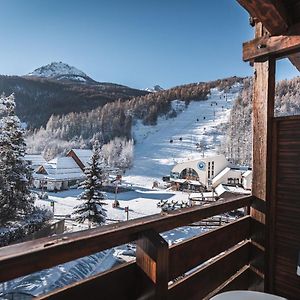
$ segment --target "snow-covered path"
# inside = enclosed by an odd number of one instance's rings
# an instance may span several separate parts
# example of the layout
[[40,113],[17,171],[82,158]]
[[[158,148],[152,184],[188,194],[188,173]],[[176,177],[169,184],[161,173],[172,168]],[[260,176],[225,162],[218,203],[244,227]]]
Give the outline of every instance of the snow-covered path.
[[[167,119],[164,117],[159,118],[156,126],[145,126],[139,122],[133,127],[133,135],[136,141],[134,157],[134,165],[126,174],[125,181],[138,185],[150,187],[154,180],[159,180],[164,176],[169,174],[172,167],[175,163],[186,160],[199,158],[202,154],[196,149],[196,144],[202,142],[208,145],[204,155],[211,155],[215,153],[223,136],[218,130],[219,126],[227,121],[231,108],[241,88],[240,83],[230,88],[230,92],[225,93],[216,89],[212,89],[209,99],[204,101],[193,101],[175,118]],[[176,108],[176,100],[172,106]]]

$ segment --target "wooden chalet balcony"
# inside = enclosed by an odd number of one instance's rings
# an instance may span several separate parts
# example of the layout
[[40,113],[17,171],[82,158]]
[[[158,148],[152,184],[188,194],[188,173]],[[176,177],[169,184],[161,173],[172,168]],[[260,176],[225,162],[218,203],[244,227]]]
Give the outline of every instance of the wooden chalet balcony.
[[[122,264],[105,272],[55,291],[41,297],[39,299],[99,299],[100,294],[102,299],[205,299],[219,292],[234,289],[255,289],[263,282],[264,276],[264,226],[250,216],[250,206],[264,213],[263,205],[259,205],[256,198],[250,196],[232,200],[220,201],[205,206],[188,208],[137,219],[115,225],[109,225],[90,230],[41,239],[7,247],[0,249],[0,281],[3,282],[110,248],[130,242],[136,241],[136,261]],[[235,210],[240,208],[245,208],[246,215],[230,223],[179,243],[169,246],[159,233],[196,222],[206,218]]]

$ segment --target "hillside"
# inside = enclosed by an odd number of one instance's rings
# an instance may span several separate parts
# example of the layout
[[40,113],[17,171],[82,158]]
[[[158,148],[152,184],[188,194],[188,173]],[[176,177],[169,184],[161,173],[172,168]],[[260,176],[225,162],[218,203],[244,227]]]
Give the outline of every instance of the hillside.
[[22,122],[26,122],[30,128],[38,128],[41,126],[45,126],[51,115],[64,115],[73,112],[86,112],[118,99],[125,100],[138,96],[146,95],[148,92],[112,83],[100,83],[95,81],[82,72],[65,64],[59,64],[53,70],[53,64],[51,64],[40,68],[25,76],[0,76],[0,89],[1,93],[9,94],[14,93],[16,101],[16,111]]
[[234,77],[208,82],[202,82],[179,86],[170,89],[148,94],[144,96],[135,97],[127,101],[117,101],[110,103],[86,113],[72,113],[62,116],[52,116],[45,127],[35,131],[28,139],[29,152],[42,152],[47,153],[47,158],[50,158],[72,147],[91,147],[92,142],[97,138],[105,144],[116,137],[132,138],[132,125],[140,119],[144,125],[156,125],[159,116],[165,116],[170,119],[176,117],[177,113],[171,104],[173,100],[181,99],[187,105],[192,101],[205,101],[209,96],[212,88],[217,88],[220,90],[227,91],[235,84],[243,81],[243,78]]
[[[223,143],[221,151],[235,163],[251,165],[252,161],[252,79],[248,78],[244,84],[244,89],[235,102],[231,111],[228,124],[226,126],[226,138]],[[276,86],[275,103],[275,116],[298,115],[300,114],[300,77],[297,77],[290,80],[285,80],[277,82]]]

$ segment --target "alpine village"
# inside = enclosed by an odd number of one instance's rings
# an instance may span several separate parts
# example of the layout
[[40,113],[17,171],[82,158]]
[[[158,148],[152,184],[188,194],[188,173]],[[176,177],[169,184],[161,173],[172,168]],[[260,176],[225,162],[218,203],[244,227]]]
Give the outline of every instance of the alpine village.
[[[107,66],[117,64],[119,68],[127,68],[127,62],[120,59],[132,48],[130,36],[138,33],[134,55],[137,60],[144,50],[145,40],[158,45],[149,35],[155,33],[158,44],[170,34],[165,43],[172,42],[176,35],[195,35],[183,60],[187,68],[159,75],[159,70],[155,70],[160,83],[144,89],[95,80],[97,72],[90,71],[91,77],[82,71],[62,61],[51,62],[23,75],[0,75],[0,300],[54,299],[153,299],[274,300],[279,299],[300,300],[300,76],[300,0],[265,0],[187,1],[156,2],[157,7],[134,1],[80,1],[15,1],[5,3],[2,13],[17,13],[9,27],[23,15],[27,27],[36,11],[43,11],[45,22],[41,28],[34,22],[36,45],[25,44],[18,51],[23,53],[50,38],[52,31],[66,34],[68,42],[49,46],[61,53],[73,41],[71,15],[75,18],[78,43],[85,43],[85,52],[76,57],[78,49],[69,52],[70,60],[81,57],[79,65],[95,70],[99,67],[91,49],[99,44],[87,22],[99,27],[99,39],[106,35],[107,41],[115,38],[108,26],[120,31],[118,60],[112,43],[106,65],[108,76],[114,72]],[[235,60],[238,67],[231,63],[231,77],[190,83],[184,72],[193,69],[194,61],[217,60],[210,47],[219,47],[216,53],[223,60]],[[180,44],[167,55],[172,62],[178,61],[184,47]],[[282,78],[280,71],[283,62],[295,75]],[[234,27],[227,37],[223,36],[222,22]],[[202,38],[201,53],[192,58],[193,49]],[[154,19],[149,27],[138,27],[151,15]],[[154,59],[161,59],[159,46],[152,54]],[[129,26],[118,24],[117,18],[125,18]],[[193,11],[192,4],[203,11],[197,20],[197,11]],[[130,65],[127,77],[137,69],[137,65]],[[147,81],[146,77],[137,79],[135,86]],[[233,41],[237,42],[240,57],[234,50]],[[205,42],[205,34],[210,36],[211,45]],[[30,61],[24,58],[22,66],[29,66]],[[163,20],[158,17],[170,9]],[[182,83],[174,86],[176,76]],[[91,6],[85,18],[85,7]],[[62,10],[54,9],[58,2]],[[52,58],[50,52],[41,54]],[[247,27],[241,27],[239,22],[246,23]],[[38,54],[32,58],[41,61]],[[238,73],[251,75],[237,77]],[[110,47],[103,42],[102,47]]]

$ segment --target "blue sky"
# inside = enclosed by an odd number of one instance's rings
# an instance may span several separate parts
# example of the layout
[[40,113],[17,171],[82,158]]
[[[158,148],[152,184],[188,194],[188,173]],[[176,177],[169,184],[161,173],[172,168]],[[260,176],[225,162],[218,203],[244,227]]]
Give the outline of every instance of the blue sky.
[[[134,87],[143,88],[158,84],[165,88],[185,83],[211,80],[235,75],[240,76],[252,75],[252,71],[248,64],[241,61],[242,42],[252,39],[253,31],[248,22],[248,14],[233,0],[81,0],[0,0],[0,35],[1,39],[0,60],[0,74],[22,75],[53,61],[63,61],[80,69],[96,80],[120,83]],[[278,79],[289,78],[298,74],[290,64],[284,62],[279,64]]]

